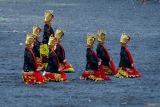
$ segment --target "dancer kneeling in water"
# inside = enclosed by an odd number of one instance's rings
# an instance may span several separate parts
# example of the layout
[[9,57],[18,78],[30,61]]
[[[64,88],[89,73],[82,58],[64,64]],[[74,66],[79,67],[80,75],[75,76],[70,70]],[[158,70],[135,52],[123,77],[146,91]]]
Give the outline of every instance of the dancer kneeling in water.
[[72,65],[68,63],[67,64],[67,59],[65,57],[65,51],[62,45],[61,44],[61,40],[64,35],[64,33],[62,29],[57,29],[55,33],[55,37],[57,38],[58,42],[57,46],[55,51],[58,57],[60,65],[64,70],[64,72],[69,73],[73,73],[74,71],[74,69]]
[[49,49],[48,64],[45,74],[44,74],[47,79],[47,80],[52,81],[66,81],[67,79],[67,75],[64,73],[62,68],[60,68],[60,66],[58,58],[55,52],[56,49],[57,39],[56,37],[50,36],[48,44],[49,48]]
[[107,50],[104,46],[106,35],[103,31],[99,31],[97,34],[97,40],[98,42],[97,49],[96,49],[98,57],[100,58],[102,62],[100,66],[101,66],[103,71],[104,71],[105,74],[113,75],[117,74],[117,72],[114,64],[112,59],[111,59],[109,54]]
[[37,63],[36,58],[32,50],[34,41],[33,35],[30,33],[28,33],[26,38],[26,42],[25,40],[26,47],[24,53],[24,62],[22,76],[23,81],[27,84],[37,84],[46,83],[46,82],[45,78],[41,75],[40,68],[37,67]]
[[120,39],[121,47],[120,57],[120,61],[119,65],[118,72],[115,76],[120,78],[129,77],[139,77],[141,76],[137,69],[134,67],[134,62],[130,52],[128,48],[127,49],[127,45],[130,40],[130,39],[129,35],[128,35],[124,33],[122,33],[122,35]]
[[93,45],[95,41],[95,38],[93,34],[89,34],[87,37],[87,50],[86,57],[87,59],[86,70],[85,70],[80,78],[80,79],[84,79],[97,80],[95,81],[100,80],[110,80],[110,78],[105,76],[106,75],[101,72],[102,71],[99,67],[100,63],[98,57],[94,51],[93,50]]

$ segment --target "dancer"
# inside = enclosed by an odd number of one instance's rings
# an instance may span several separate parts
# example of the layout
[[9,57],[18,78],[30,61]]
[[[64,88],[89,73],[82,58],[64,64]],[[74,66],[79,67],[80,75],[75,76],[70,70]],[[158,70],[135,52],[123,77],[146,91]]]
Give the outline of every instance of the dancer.
[[22,76],[23,81],[27,84],[39,84],[46,83],[46,82],[45,78],[41,75],[40,68],[38,68],[36,58],[34,54],[32,48],[33,50],[34,39],[32,34],[30,33],[28,33],[26,37],[25,45],[26,43],[26,45],[24,53],[24,62]]
[[63,71],[63,70],[60,66],[58,58],[55,52],[56,49],[57,39],[56,37],[50,36],[49,43],[48,41],[49,48],[48,67],[47,65],[46,73],[44,74],[47,79],[47,80],[52,81],[65,81],[67,80],[67,76]]
[[121,49],[120,56],[120,60],[119,65],[118,72],[115,76],[120,78],[129,77],[139,77],[141,76],[137,69],[135,68],[133,59],[129,50],[127,47],[127,45],[130,40],[130,36],[124,33],[122,33],[122,35],[120,39]]
[[49,52],[48,45],[49,38],[51,35],[54,36],[54,31],[51,25],[52,20],[54,19],[54,15],[52,10],[46,10],[44,16],[44,24],[45,22],[43,33],[44,31],[43,38],[42,43],[43,43],[40,47],[40,55],[42,59],[42,65],[43,63],[42,67],[43,65],[43,70],[46,70],[48,60],[48,56]]
[[87,39],[87,50],[86,57],[87,59],[86,70],[85,70],[80,78],[80,79],[84,79],[97,80],[95,81],[100,80],[110,80],[110,78],[105,76],[105,74],[102,74],[102,70],[103,69],[99,68],[100,63],[98,57],[94,51],[93,50],[93,45],[95,42],[95,38],[93,34],[88,34]]
[[54,31],[51,25],[51,23],[54,18],[54,16],[53,11],[50,10],[46,10],[44,16],[44,24],[45,22],[44,28],[43,41],[42,39],[43,44],[48,44],[49,38],[51,35],[52,33],[54,36]]
[[102,68],[105,74],[112,75],[113,75],[117,74],[117,70],[116,72],[115,66],[112,59],[109,54],[107,50],[104,46],[105,41],[106,37],[106,35],[104,31],[98,31],[97,35],[97,39],[98,43],[96,51],[97,51],[97,55],[101,60],[101,65],[99,65],[103,67]]
[[64,35],[64,33],[62,29],[57,29],[55,33],[55,37],[57,38],[58,42],[57,47],[55,51],[58,57],[60,65],[64,70],[64,72],[69,73],[73,73],[74,71],[74,69],[72,65],[68,63],[67,64],[67,59],[65,57],[65,51],[62,45],[61,44],[61,40]]
[[37,59],[41,58],[40,57],[40,48],[41,42],[39,41],[40,33],[42,30],[38,25],[34,25],[32,30],[32,34],[34,39],[34,42],[33,51]]

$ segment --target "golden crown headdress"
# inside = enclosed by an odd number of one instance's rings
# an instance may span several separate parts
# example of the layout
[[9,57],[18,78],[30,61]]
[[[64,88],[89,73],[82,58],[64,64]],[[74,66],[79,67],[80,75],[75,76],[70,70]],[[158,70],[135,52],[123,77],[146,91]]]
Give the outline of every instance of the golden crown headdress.
[[36,36],[38,36],[38,35],[42,30],[38,25],[34,25],[32,29],[32,34]]
[[87,46],[93,46],[94,43],[96,39],[94,35],[95,34],[89,33],[87,36]]
[[25,43],[27,45],[31,45],[34,41],[33,34],[31,33],[27,33]]
[[120,40],[120,43],[126,44],[130,39],[130,36],[125,33],[122,33]]
[[102,42],[102,44],[105,40],[106,32],[102,30],[101,30],[97,32],[97,40],[98,42]]
[[44,22],[52,21],[51,20],[53,16],[54,18],[54,14],[52,10],[46,10],[44,14]]
[[55,37],[59,40],[64,36],[64,33],[62,29],[60,28],[58,28],[55,33]]

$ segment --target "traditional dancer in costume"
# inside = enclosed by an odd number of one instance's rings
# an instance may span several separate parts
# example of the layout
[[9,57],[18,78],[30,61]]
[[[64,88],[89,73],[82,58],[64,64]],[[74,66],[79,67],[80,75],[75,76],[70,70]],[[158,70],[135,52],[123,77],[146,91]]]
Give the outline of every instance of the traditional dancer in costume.
[[42,30],[38,25],[34,25],[32,30],[32,34],[34,39],[34,43],[33,50],[35,56],[37,60],[37,63],[38,67],[43,65],[42,64],[40,57],[40,48],[41,42],[39,40],[40,35],[39,35]]
[[60,66],[58,58],[55,52],[56,49],[57,39],[58,38],[54,37],[51,36],[49,40],[49,44],[48,42],[49,48],[49,54],[48,65],[46,70],[45,77],[48,79],[46,80],[53,81],[66,81],[67,79],[67,75],[64,73],[62,68],[60,68]]
[[54,16],[53,11],[49,10],[46,10],[44,16],[44,24],[45,22],[44,28],[43,41],[42,39],[43,44],[48,44],[49,38],[52,33],[54,36],[54,31],[51,26],[51,21],[53,20]]
[[45,78],[40,74],[42,73],[38,70],[41,68],[37,68],[37,63],[36,58],[32,50],[33,48],[34,39],[32,34],[30,33],[28,33],[26,38],[25,45],[26,43],[26,47],[24,53],[24,62],[22,76],[23,81],[27,84],[34,84],[38,83],[36,84],[46,83]]
[[134,62],[129,50],[127,47],[127,45],[130,40],[130,39],[129,35],[128,35],[124,33],[122,33],[122,35],[120,39],[121,47],[120,57],[120,61],[119,65],[118,72],[116,75],[116,77],[122,78],[125,77],[139,77],[141,76],[137,69],[134,67]]
[[39,60],[40,56],[40,48],[41,42],[39,40],[39,36],[41,35],[39,35],[42,30],[39,26],[35,25],[34,24],[32,31],[33,39],[34,37],[34,42],[33,51],[37,59],[38,58]]
[[43,43],[40,47],[40,54],[42,59],[43,69],[45,70],[47,66],[48,58],[49,51],[48,46],[49,37],[52,35],[53,37],[54,35],[54,31],[51,26],[51,21],[53,20],[54,16],[53,12],[50,10],[46,10],[44,16],[44,23],[45,23],[44,27],[44,31],[42,43]]
[[115,66],[112,59],[111,58],[107,50],[104,46],[105,40],[106,36],[105,38],[106,34],[102,31],[99,31],[97,34],[97,39],[98,43],[96,51],[97,51],[97,55],[101,60],[101,65],[100,65],[102,68],[105,74],[109,74],[113,75],[117,74],[117,72],[115,68]]
[[58,42],[57,47],[55,51],[58,57],[60,65],[64,70],[64,72],[69,73],[75,72],[74,71],[74,69],[72,65],[67,63],[67,59],[65,57],[65,51],[62,45],[61,44],[61,40],[64,35],[64,33],[62,29],[57,29],[55,33],[55,37],[57,38]]
[[84,79],[99,80],[110,80],[110,78],[105,76],[105,75],[106,74],[102,73],[102,69],[99,68],[100,63],[98,57],[94,51],[93,50],[93,45],[95,41],[95,38],[93,34],[89,34],[87,37],[87,50],[86,57],[87,59],[86,70],[85,70],[80,78],[80,79]]

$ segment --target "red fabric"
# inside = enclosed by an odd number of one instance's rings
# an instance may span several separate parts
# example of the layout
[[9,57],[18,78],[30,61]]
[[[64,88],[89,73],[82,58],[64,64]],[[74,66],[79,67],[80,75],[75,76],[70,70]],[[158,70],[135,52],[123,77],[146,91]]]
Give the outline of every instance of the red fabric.
[[101,64],[99,67],[99,73],[101,74],[99,74],[102,79],[105,80],[111,80],[111,78],[107,76],[106,75],[103,69],[103,65]]
[[62,77],[64,82],[65,81],[67,80],[67,75],[62,71],[60,73],[61,75],[61,79]]
[[114,76],[115,75],[119,72],[116,70],[116,68],[112,60],[110,62],[110,67]]
[[110,61],[110,56],[108,52],[104,46],[102,44],[103,49],[104,49],[106,54]]
[[68,64],[64,64],[64,70],[71,68],[74,68]]
[[45,75],[46,80],[50,81],[48,80],[50,80],[54,81],[55,79],[54,75],[51,73],[47,72]]
[[[63,61],[65,58],[65,52],[63,46],[61,44],[57,44],[62,48],[62,53]],[[64,70],[70,68],[72,67],[70,67],[64,63],[63,64],[64,66]]]
[[103,75],[105,75],[105,71],[103,69],[103,65],[101,65],[103,64],[99,65],[99,72]]
[[101,75],[101,78],[104,80],[111,80],[111,78],[105,75]]
[[22,73],[22,77],[24,82],[27,84],[35,84],[36,83],[35,78],[33,75],[33,73],[29,72],[24,72],[26,73]]
[[[126,71],[128,72],[128,76],[131,77],[141,77],[141,75],[135,67],[133,66],[130,70]],[[134,62],[134,61],[130,52],[128,48],[125,48],[126,51],[128,56],[131,63],[132,65]]]
[[101,78],[101,72],[99,71],[94,71],[93,74],[96,78]]
[[128,48],[125,48],[126,51],[128,56],[131,63],[132,65],[134,62],[134,61],[130,52]]
[[44,77],[45,76],[42,76],[40,71],[35,71],[37,72],[33,72],[35,73],[33,74],[36,80],[36,83],[44,83],[46,81]]
[[[48,71],[45,75],[45,76],[47,80],[56,81],[56,79],[54,73],[49,73]],[[66,81],[67,79],[67,75],[63,72],[61,71],[60,73],[62,79],[63,77],[63,81]]]
[[90,74],[88,72],[84,71],[82,75],[83,78],[88,78]]
[[141,77],[141,74],[138,72],[139,71],[134,68],[129,69],[131,70],[127,70],[128,76],[131,77]]
[[128,73],[128,77],[132,77],[130,78],[135,77],[141,77],[141,75],[136,68],[127,69],[123,67],[122,66],[122,70],[127,72]]
[[117,74],[117,71],[114,64],[112,60],[110,60],[110,56],[107,50],[106,51],[106,47],[105,49],[103,45],[102,44],[103,49],[104,49],[106,54],[110,61],[110,67],[114,76],[115,75]]

